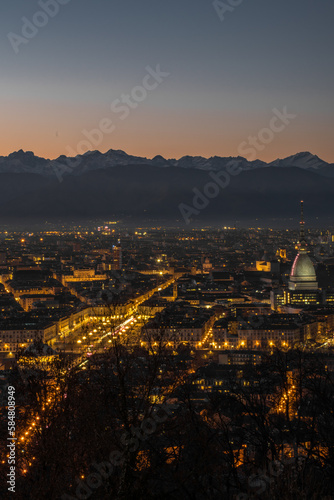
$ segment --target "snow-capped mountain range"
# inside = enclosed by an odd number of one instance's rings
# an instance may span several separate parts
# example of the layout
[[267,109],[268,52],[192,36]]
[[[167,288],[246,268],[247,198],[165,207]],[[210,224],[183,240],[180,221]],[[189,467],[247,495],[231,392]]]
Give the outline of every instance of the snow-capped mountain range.
[[[308,217],[313,216],[323,220],[325,225],[334,222],[334,166],[309,153],[301,153],[268,164],[259,160],[250,162],[241,157],[231,158],[212,157],[208,158],[187,156],[179,159],[166,159],[160,156],[150,159],[128,155],[122,151],[111,150],[103,154],[95,150],[74,158],[59,157],[56,161],[36,157],[33,153],[20,151],[0,159],[0,221],[8,222],[15,220],[21,222],[35,220],[72,220],[101,217],[106,220],[124,220],[140,224],[146,221],[159,220],[185,223],[179,207],[186,206],[196,214],[196,219],[208,224],[239,220],[253,224],[255,219],[288,220],[299,213],[299,200],[304,199]],[[225,178],[230,180],[217,191],[217,195],[208,201],[202,194],[213,181],[212,171],[224,171],[233,161],[237,162],[240,174]],[[206,209],[199,210],[190,208],[197,205],[200,198]]]
[[31,152],[18,151],[12,153],[6,157],[0,157],[0,173],[30,173],[37,174],[47,177],[59,175],[63,177],[71,175],[78,176],[91,171],[129,165],[147,165],[159,168],[166,168],[171,167],[209,171],[217,171],[227,168],[232,162],[237,162],[239,167],[243,170],[253,170],[266,167],[287,168],[295,167],[313,172],[326,177],[334,177],[334,164],[329,164],[318,157],[308,152],[304,152],[268,163],[258,160],[250,161],[242,157],[220,157],[216,156],[209,158],[198,156],[185,156],[179,159],[166,159],[161,156],[157,156],[152,159],[129,155],[123,151],[110,149],[108,152],[90,151],[74,158],[61,156],[55,160],[51,160],[38,157]]

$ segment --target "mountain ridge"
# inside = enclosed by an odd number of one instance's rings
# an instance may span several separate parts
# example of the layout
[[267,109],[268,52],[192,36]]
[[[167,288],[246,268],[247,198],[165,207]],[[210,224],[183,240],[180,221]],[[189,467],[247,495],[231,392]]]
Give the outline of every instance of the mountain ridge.
[[31,151],[25,151],[21,149],[6,156],[0,156],[0,174],[7,173],[32,173],[44,176],[61,178],[72,175],[79,176],[87,172],[127,165],[150,165],[160,168],[174,167],[193,170],[216,171],[227,169],[231,162],[237,162],[240,169],[244,171],[270,167],[285,168],[295,167],[312,171],[326,177],[334,177],[334,163],[328,163],[310,152],[301,152],[283,159],[279,158],[269,163],[259,160],[249,161],[245,158],[240,156],[234,157],[227,157],[213,156],[209,158],[198,156],[184,156],[178,159],[167,159],[160,155],[150,159],[144,157],[129,155],[125,151],[109,149],[105,154],[97,150],[87,152],[74,158],[63,155],[51,160],[37,156]]
[[[307,213],[327,220],[334,218],[334,166],[307,152],[298,153],[287,158],[268,163],[257,160],[250,162],[241,157],[213,157],[209,158],[185,156],[179,159],[167,160],[159,155],[150,160],[129,155],[120,150],[110,150],[106,153],[90,151],[75,158],[59,157],[56,161],[36,157],[33,153],[20,150],[0,159],[0,217],[2,221],[12,219],[30,221],[34,219],[102,218],[132,221],[172,221],[184,224],[190,221],[183,214],[191,213],[190,219],[200,223],[225,222],[233,220],[255,220],[266,217],[273,219],[287,220],[297,216],[299,199],[304,199]],[[216,181],[221,178],[228,181],[222,184]]]

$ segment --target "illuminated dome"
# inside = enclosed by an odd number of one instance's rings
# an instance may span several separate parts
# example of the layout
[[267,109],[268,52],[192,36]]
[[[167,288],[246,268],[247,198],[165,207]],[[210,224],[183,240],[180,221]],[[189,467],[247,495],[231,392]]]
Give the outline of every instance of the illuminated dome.
[[312,262],[309,256],[305,253],[298,253],[293,264],[291,272],[291,278],[297,278],[303,281],[309,281],[316,280],[316,275],[314,267]]
[[318,285],[315,270],[312,262],[305,249],[300,249],[300,250],[296,257],[292,267],[289,283],[289,290],[318,290]]
[[304,245],[300,245],[299,253],[297,255],[294,261],[291,271],[289,283],[289,290],[301,291],[304,290],[309,291],[318,289],[317,279],[313,263],[308,255],[307,251]]

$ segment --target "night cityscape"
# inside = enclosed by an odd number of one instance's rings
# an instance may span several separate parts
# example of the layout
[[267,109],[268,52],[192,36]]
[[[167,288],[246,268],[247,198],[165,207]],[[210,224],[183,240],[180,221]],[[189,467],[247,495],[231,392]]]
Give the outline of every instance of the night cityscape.
[[245,0],[109,2],[105,0],[15,0],[3,4],[0,19],[1,45],[0,110],[0,500],[334,500],[334,221],[333,104],[334,72],[332,63],[334,2]]
[[[1,271],[1,321],[0,326],[1,388],[15,387],[17,418],[15,430],[18,498],[182,498],[185,490],[190,498],[251,498],[260,492],[262,498],[288,498],[302,490],[316,498],[331,498],[334,347],[334,231],[310,230],[302,218],[299,230],[208,228],[187,230],[178,228],[139,228],[128,230],[117,222],[101,221],[101,225],[34,232],[2,232],[0,245]],[[2,457],[10,456],[3,441]],[[6,393],[3,389],[1,405],[6,405]]]

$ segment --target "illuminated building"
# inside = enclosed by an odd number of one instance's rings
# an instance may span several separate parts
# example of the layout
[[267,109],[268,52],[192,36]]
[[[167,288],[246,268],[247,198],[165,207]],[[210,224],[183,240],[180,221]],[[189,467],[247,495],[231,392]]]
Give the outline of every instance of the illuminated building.
[[276,257],[281,261],[285,262],[287,259],[287,254],[286,249],[278,249],[276,253]]
[[8,322],[8,325],[4,324],[0,326],[0,352],[10,353],[11,352],[16,352],[19,348],[24,347],[38,340],[42,340],[44,342],[49,342],[56,337],[56,325],[51,324],[31,323],[29,325],[18,321],[16,322]]
[[64,286],[68,286],[68,283],[77,282],[83,282],[102,281],[107,279],[107,276],[104,274],[96,274],[94,269],[89,268],[87,269],[75,269],[72,274],[62,274],[61,281]]
[[294,261],[291,272],[289,283],[289,290],[294,291],[305,291],[318,290],[318,285],[315,270],[312,262],[308,255],[307,246],[305,239],[303,209],[303,202],[302,200],[301,205],[300,239],[297,247],[298,249],[298,253]]
[[271,272],[271,262],[265,261],[257,261],[256,264],[256,270],[258,271],[267,272]]
[[212,271],[213,267],[212,263],[210,263],[210,261],[208,257],[206,257],[203,262],[202,265],[203,272],[204,274],[208,274]]
[[241,349],[266,349],[276,347],[291,347],[303,338],[305,322],[301,317],[292,314],[282,315],[272,314],[274,315],[256,316],[245,318],[240,321],[236,320],[223,318],[215,323],[213,327],[213,340],[217,343],[219,348],[232,349],[238,348]]
[[307,245],[305,239],[304,222],[303,201],[301,201],[301,211],[300,234],[299,242],[297,246],[298,252],[292,267],[289,281],[288,290],[284,290],[284,301],[285,305],[303,305],[318,304],[322,301],[319,292],[317,279],[314,266],[308,254]]
[[173,285],[173,299],[174,301],[177,300],[178,296],[178,288],[177,281],[175,281]]
[[113,258],[112,266],[112,270],[121,270],[122,268],[122,251],[121,247],[117,246],[113,246],[112,253],[112,260]]

